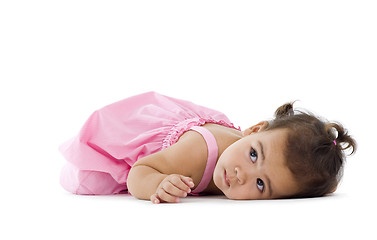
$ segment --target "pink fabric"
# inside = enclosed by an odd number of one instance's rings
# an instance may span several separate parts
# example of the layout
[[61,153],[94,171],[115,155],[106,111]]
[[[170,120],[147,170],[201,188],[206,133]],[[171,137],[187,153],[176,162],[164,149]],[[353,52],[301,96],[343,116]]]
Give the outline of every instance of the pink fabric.
[[210,182],[214,171],[218,156],[218,148],[217,143],[215,138],[210,131],[203,127],[194,126],[189,129],[192,130],[199,132],[202,135],[205,140],[207,145],[208,153],[207,161],[205,171],[201,180],[197,187],[192,191],[193,194],[197,194],[205,190]]
[[61,185],[70,192],[77,194],[115,194],[127,190],[126,181],[131,166],[139,159],[168,147],[176,142],[181,135],[192,127],[202,125],[206,123],[215,123],[234,128],[234,126],[223,113],[185,101],[165,96],[152,92],[148,92],[119,101],[94,112],[85,123],[78,135],[60,147],[61,152],[68,162],[61,172]]

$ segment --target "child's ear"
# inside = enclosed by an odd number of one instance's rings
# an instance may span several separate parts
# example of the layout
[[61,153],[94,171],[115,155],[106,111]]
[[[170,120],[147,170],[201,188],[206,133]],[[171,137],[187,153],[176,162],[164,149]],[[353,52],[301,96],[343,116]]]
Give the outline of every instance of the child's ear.
[[243,136],[247,136],[253,133],[256,133],[262,131],[268,127],[268,121],[263,121],[259,123],[249,128],[248,128],[243,131]]

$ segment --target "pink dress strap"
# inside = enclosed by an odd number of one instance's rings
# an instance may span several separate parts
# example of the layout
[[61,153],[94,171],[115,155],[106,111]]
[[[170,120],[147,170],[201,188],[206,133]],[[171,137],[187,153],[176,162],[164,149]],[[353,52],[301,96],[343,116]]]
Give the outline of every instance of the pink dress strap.
[[198,126],[194,126],[189,129],[195,131],[201,134],[205,140],[207,145],[208,153],[208,157],[205,170],[202,178],[200,182],[197,186],[192,192],[194,195],[198,194],[206,189],[212,178],[218,156],[218,148],[216,140],[212,133],[210,131],[203,127]]

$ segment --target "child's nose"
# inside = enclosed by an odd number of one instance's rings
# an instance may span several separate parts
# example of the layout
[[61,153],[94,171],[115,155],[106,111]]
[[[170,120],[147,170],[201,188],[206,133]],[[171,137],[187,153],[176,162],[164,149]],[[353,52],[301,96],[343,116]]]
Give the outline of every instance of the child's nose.
[[241,169],[240,167],[236,167],[235,170],[236,176],[239,184],[241,185],[245,183],[246,179],[244,173]]

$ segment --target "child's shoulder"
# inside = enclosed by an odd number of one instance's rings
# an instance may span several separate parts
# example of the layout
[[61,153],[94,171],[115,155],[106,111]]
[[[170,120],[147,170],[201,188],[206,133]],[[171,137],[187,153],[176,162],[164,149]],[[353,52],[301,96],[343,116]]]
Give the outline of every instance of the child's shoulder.
[[203,126],[211,132],[215,138],[218,146],[219,152],[219,157],[225,149],[235,142],[242,138],[242,132],[239,130],[221,125],[212,123],[208,123],[204,125]]

